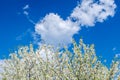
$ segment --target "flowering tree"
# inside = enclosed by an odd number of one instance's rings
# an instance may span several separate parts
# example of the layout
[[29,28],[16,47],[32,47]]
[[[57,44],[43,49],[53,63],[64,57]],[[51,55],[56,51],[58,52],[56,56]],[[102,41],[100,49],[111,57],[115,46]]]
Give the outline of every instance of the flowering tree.
[[69,51],[66,47],[63,51],[56,50],[54,49],[50,46],[43,45],[38,49],[35,51],[32,46],[31,44],[30,47],[23,47],[19,48],[17,52],[10,54],[11,58],[9,59],[4,60],[4,64],[1,65],[3,70],[3,72],[1,72],[2,80],[116,80],[120,80],[120,77],[118,76],[120,71],[119,68],[119,62],[117,61],[113,61],[113,62],[110,69],[108,68],[104,65],[101,62],[97,57],[95,53],[94,46],[94,45],[85,45],[81,39],[79,44],[77,44],[73,39],[73,51]]

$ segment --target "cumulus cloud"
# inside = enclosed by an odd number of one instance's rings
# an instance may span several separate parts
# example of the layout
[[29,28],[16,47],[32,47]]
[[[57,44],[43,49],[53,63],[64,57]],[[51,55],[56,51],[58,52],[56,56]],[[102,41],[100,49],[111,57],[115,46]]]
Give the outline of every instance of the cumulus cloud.
[[115,13],[115,10],[116,6],[114,2],[114,0],[101,0],[97,1],[93,0],[82,0],[73,10],[71,14],[70,12],[70,16],[68,16],[66,20],[64,20],[57,14],[52,13],[48,14],[41,20],[35,25],[35,32],[36,34],[41,36],[41,39],[45,41],[47,44],[51,44],[56,46],[60,43],[61,44],[66,45],[72,42],[71,41],[71,40],[73,36],[74,35],[80,30],[82,26],[94,26],[96,22],[102,22],[108,18],[109,17],[113,17]]
[[78,6],[74,8],[74,9],[70,17],[78,22],[78,24],[80,24],[82,26],[94,26],[96,22],[102,22],[108,18],[109,16],[113,17],[115,13],[115,10],[116,6],[114,2],[114,0],[100,0],[96,2],[93,1],[95,0],[84,0],[79,4],[78,5]]
[[41,37],[47,44],[51,44],[56,46],[60,44],[65,45],[71,43],[72,36],[75,34],[79,31],[80,27],[78,27],[78,25],[74,23],[70,20],[68,20],[70,19],[64,20],[57,14],[51,13],[47,15],[42,19],[44,20],[42,20],[36,24],[35,29],[36,33],[40,35],[41,35]]

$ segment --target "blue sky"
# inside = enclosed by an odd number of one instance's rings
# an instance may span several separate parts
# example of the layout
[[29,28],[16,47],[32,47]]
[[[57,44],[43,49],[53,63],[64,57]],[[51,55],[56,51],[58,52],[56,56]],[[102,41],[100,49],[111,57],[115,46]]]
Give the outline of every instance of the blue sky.
[[[109,10],[104,13],[104,17],[97,14],[100,10],[103,11],[100,13],[104,12],[103,10],[97,8],[100,4],[95,2],[91,3],[94,5],[91,5],[96,7],[93,7],[98,9],[96,10],[92,9],[91,13],[90,12],[87,14],[87,18],[84,17],[84,12],[80,11],[82,9],[87,12],[87,5],[85,9],[81,4],[85,5],[88,1],[83,0],[83,4],[81,0],[1,0],[0,3],[0,58],[3,59],[5,55],[6,57],[9,56],[9,53],[12,52],[17,49],[18,46],[24,45],[28,45],[29,43],[40,44],[40,35],[42,40],[44,38],[47,44],[52,44],[56,46],[57,46],[57,42],[66,45],[72,42],[70,41],[72,37],[77,41],[82,37],[85,43],[90,44],[95,44],[96,54],[103,57],[104,60],[105,58],[109,64],[115,55],[120,53],[120,25],[120,5],[119,0],[107,0],[110,2],[115,1],[113,4],[109,3],[105,5],[109,5],[113,7],[115,7],[111,5],[115,5],[118,7],[112,9],[110,8],[111,13],[110,14]],[[94,13],[92,12],[96,12],[96,15],[89,15]],[[82,6],[78,9],[77,10],[78,5]],[[105,8],[101,4],[100,7]],[[100,0],[104,3],[105,0]],[[34,23],[30,22],[32,20]]]

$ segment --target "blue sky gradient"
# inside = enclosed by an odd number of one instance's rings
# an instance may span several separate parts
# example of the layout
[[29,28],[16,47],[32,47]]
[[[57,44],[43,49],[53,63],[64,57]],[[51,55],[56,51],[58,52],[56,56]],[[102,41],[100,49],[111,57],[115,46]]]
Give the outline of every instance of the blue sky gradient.
[[[23,14],[23,8],[25,5],[29,5],[30,9],[25,10],[29,12],[29,17],[36,23],[40,20],[42,19],[48,14],[52,12],[52,13],[56,13],[60,15],[63,19],[65,19],[69,16],[72,11],[77,5],[78,0],[1,0],[0,3],[0,58],[2,59],[5,57],[3,56],[8,57],[10,52],[14,52],[14,50],[16,50],[18,46],[25,45],[29,45],[29,43],[33,43],[34,41],[32,34],[34,33],[35,29],[35,25],[28,21],[29,20],[25,17],[27,16]],[[120,53],[120,4],[119,0],[115,0],[115,2],[117,6],[114,17],[108,17],[104,22],[100,23],[99,22],[94,25],[96,26],[90,27],[88,25],[87,29],[86,27],[82,27],[82,28],[79,32],[79,33],[73,36],[76,41],[77,41],[82,37],[85,43],[90,44],[95,44],[96,53],[99,57],[100,56],[104,57],[102,58],[107,60],[107,64],[108,62],[109,64],[115,55]]]

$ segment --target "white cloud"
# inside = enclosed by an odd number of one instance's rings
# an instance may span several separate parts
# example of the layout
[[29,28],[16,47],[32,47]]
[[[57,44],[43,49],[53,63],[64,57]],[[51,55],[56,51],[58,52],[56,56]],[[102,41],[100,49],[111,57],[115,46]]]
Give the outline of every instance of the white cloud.
[[119,53],[115,55],[116,58],[120,58],[120,53]]
[[94,0],[82,0],[81,3],[80,3],[75,7],[66,20],[64,20],[57,14],[51,13],[47,15],[35,25],[35,32],[36,34],[41,36],[41,39],[45,41],[47,44],[51,44],[55,46],[58,46],[59,43],[65,45],[69,45],[67,44],[71,43],[71,40],[74,34],[76,34],[81,28],[81,26],[94,26],[96,22],[102,22],[108,18],[109,16],[112,17],[114,16],[115,12],[116,4],[115,6],[114,0],[100,0],[95,2]]
[[23,10],[29,9],[29,5],[25,5],[23,8]]
[[23,14],[25,15],[29,22],[33,24],[33,25],[37,24],[30,18],[28,10],[30,9],[29,5],[25,5],[23,8]]
[[94,26],[96,22],[103,22],[105,20],[110,16],[114,16],[115,12],[116,4],[115,6],[114,0],[102,0],[95,2],[92,0],[84,0],[79,4],[78,5],[76,8],[74,8],[72,15],[71,13],[71,18],[77,21],[80,25],[85,26]]
[[27,10],[29,9],[29,5],[28,4],[24,6],[23,9],[23,14],[27,16],[29,15],[29,14]]
[[17,42],[18,41],[22,40],[27,36],[32,34],[32,33],[31,29],[27,29],[24,33],[22,33],[16,37]]
[[56,46],[60,44],[66,45],[70,43],[71,43],[72,37],[72,36],[78,32],[80,28],[79,26],[78,28],[78,25],[72,22],[70,21],[72,20],[66,19],[68,20],[64,20],[57,14],[51,13],[47,15],[42,19],[44,20],[42,20],[36,24],[35,29],[36,33],[40,35],[41,35],[41,39],[42,39],[48,44],[54,45]]
[[112,51],[115,51],[116,49],[116,47],[113,47]]
[[26,11],[23,11],[23,14],[27,16],[30,14]]

